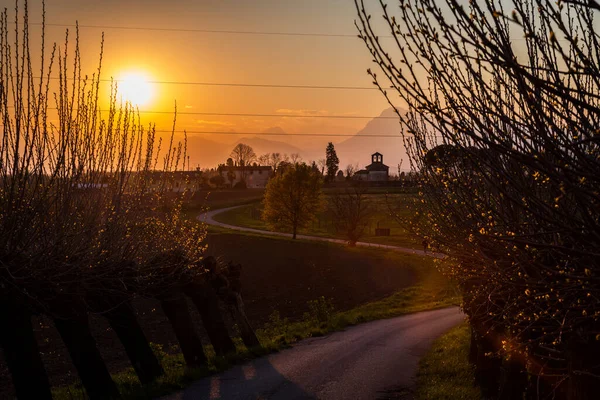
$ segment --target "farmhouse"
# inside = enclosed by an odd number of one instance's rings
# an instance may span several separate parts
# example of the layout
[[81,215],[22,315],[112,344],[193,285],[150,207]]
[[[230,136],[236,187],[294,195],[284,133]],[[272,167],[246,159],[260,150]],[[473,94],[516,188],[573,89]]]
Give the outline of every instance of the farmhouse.
[[354,176],[354,179],[360,180],[371,181],[388,181],[389,175],[389,167],[383,164],[383,155],[377,151],[376,153],[372,154],[372,163],[364,168],[366,169],[357,171]]
[[[244,180],[247,188],[264,188],[272,174],[273,170],[271,166],[260,166],[256,165],[252,166],[229,166],[221,165],[218,170],[220,175],[225,179],[225,182],[229,183],[233,186]],[[232,181],[229,177],[235,178]]]

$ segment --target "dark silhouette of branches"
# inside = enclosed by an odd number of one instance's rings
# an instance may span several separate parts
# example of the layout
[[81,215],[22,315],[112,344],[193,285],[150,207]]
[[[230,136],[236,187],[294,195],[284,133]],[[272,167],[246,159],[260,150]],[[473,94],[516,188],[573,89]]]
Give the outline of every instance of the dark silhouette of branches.
[[[555,395],[559,398],[590,398],[599,370],[594,360],[600,353],[596,335],[600,330],[596,317],[600,312],[598,285],[600,232],[599,225],[600,150],[597,132],[600,120],[598,32],[594,25],[596,2],[553,1],[535,0],[508,2],[496,0],[471,1],[467,4],[458,1],[404,0],[396,3],[399,7],[391,8],[382,0],[376,7],[383,15],[385,34],[393,34],[394,46],[385,46],[379,39],[381,26],[375,23],[364,1],[356,0],[358,31],[378,67],[378,71],[368,70],[374,82],[395,108],[403,126],[412,168],[421,174],[423,203],[421,234],[448,254],[454,266],[445,271],[459,282],[464,292],[464,306],[475,332],[475,354],[488,354],[477,359],[479,380],[488,395],[539,396]],[[401,114],[388,92],[393,91],[409,106],[408,114]],[[521,376],[526,371],[533,379],[499,379],[500,376]],[[505,368],[509,373],[501,375],[498,368]]]
[[[43,29],[41,58],[36,68],[29,42],[29,27],[27,3],[21,11],[17,2],[14,31],[9,31],[8,10],[0,13],[0,115],[2,134],[0,141],[0,316],[4,326],[22,331],[28,342],[21,341],[9,361],[18,396],[25,398],[49,398],[49,388],[31,331],[30,313],[44,312],[53,318],[91,399],[118,397],[118,392],[105,367],[89,331],[88,312],[104,313],[111,323],[129,328],[118,331],[142,383],[152,380],[163,373],[128,305],[135,295],[164,293],[202,277],[204,269],[198,265],[203,255],[204,228],[183,218],[181,214],[181,199],[166,192],[168,178],[186,158],[186,143],[175,144],[171,134],[168,147],[161,153],[154,126],[142,127],[139,115],[131,104],[118,104],[116,84],[108,94],[100,90],[102,49],[97,69],[91,76],[83,74],[77,29],[73,40],[68,31],[63,46],[53,45],[50,54],[46,53]],[[159,255],[179,254],[176,263],[157,265],[154,261]],[[2,334],[0,344],[6,349],[16,345],[17,338]],[[110,94],[108,113],[100,114],[100,104]],[[19,377],[33,375],[38,382],[22,382]],[[156,168],[162,155],[163,167]]]

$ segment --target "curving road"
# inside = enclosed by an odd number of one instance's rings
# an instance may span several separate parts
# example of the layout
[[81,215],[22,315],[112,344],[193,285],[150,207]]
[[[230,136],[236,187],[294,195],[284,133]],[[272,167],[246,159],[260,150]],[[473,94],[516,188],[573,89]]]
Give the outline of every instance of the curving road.
[[313,399],[336,400],[349,399],[358,400],[411,398],[411,390],[414,386],[418,361],[427,352],[433,340],[463,320],[464,316],[456,306],[367,323],[322,337],[303,340],[291,348],[235,367],[221,374],[202,379],[183,391],[163,398],[164,400],[237,399]]
[[[208,211],[199,215],[197,219],[206,224],[239,231],[255,233],[274,236],[292,238],[292,234],[262,230],[223,223],[215,220],[214,217],[221,213],[238,208],[243,207],[243,206],[237,206]],[[446,255],[440,253],[430,252],[398,246],[378,244],[365,242],[356,242],[357,246],[378,248],[406,253],[425,256],[429,256],[437,258],[442,258]],[[297,238],[307,240],[328,242],[346,245],[348,242],[344,240],[314,236],[304,235],[297,235]]]

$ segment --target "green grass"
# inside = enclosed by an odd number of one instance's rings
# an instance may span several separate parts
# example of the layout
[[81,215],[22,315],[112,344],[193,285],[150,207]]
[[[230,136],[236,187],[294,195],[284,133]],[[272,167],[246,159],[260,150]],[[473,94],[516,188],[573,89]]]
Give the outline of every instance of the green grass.
[[[291,322],[286,319],[281,319],[276,312],[271,317],[271,321],[262,329],[258,331],[262,343],[267,343],[269,347],[276,348],[294,343],[299,340],[311,337],[324,335],[331,332],[338,331],[350,326],[370,321],[396,317],[405,314],[448,307],[459,304],[460,298],[453,285],[439,273],[431,268],[426,267],[419,271],[420,277],[417,285],[408,287],[378,301],[370,302],[347,311],[335,313],[318,312],[329,308],[330,304],[325,298],[314,300],[317,312],[306,315],[302,321]],[[312,314],[331,315],[326,319],[316,317]]]
[[[165,370],[165,375],[152,384],[142,386],[132,368],[112,376],[124,399],[148,399],[168,394],[185,388],[198,379],[226,370],[232,366],[275,351],[281,350],[302,339],[319,336],[361,323],[374,320],[394,317],[413,312],[435,309],[458,304],[459,299],[453,285],[434,268],[431,259],[409,255],[404,255],[419,265],[417,284],[400,290],[392,295],[342,312],[336,312],[329,299],[321,297],[308,302],[308,310],[300,321],[292,321],[281,317],[276,312],[271,315],[269,321],[262,328],[257,330],[257,334],[262,344],[262,348],[246,349],[239,339],[235,339],[238,350],[237,354],[223,358],[215,357],[211,347],[205,349],[209,360],[208,366],[201,369],[187,369],[181,354],[167,354],[157,344],[153,347]],[[53,397],[58,400],[85,399],[85,393],[80,383],[53,389]],[[364,251],[359,248],[352,251]]]
[[[404,225],[397,220],[394,215],[404,218],[412,218],[411,205],[415,194],[372,194],[368,196],[373,212],[368,222],[369,226],[366,233],[360,240],[366,242],[421,249],[421,240],[409,232]],[[218,214],[214,217],[216,221],[232,225],[264,230],[273,230],[261,219],[262,205],[258,201],[241,207]],[[344,235],[336,232],[332,222],[332,216],[326,211],[322,211],[308,227],[300,230],[300,234],[345,239]],[[390,228],[391,236],[375,236],[375,227]]]
[[184,212],[196,215],[201,212],[207,209],[219,209],[252,203],[262,200],[264,193],[264,189],[247,189],[243,190],[233,189],[215,189],[211,190],[205,190],[194,193],[191,199],[188,199],[184,205]]
[[[265,346],[261,348],[247,349],[242,345],[240,339],[235,339],[238,353],[223,357],[216,357],[211,347],[205,349],[208,359],[208,364],[205,368],[193,369],[186,368],[182,354],[166,354],[159,345],[152,344],[153,349],[165,371],[165,375],[153,383],[146,385],[141,385],[132,367],[112,376],[124,400],[151,399],[156,397],[166,395],[185,388],[194,382],[206,376],[226,370],[232,366],[272,352],[278,349]],[[52,389],[52,395],[54,400],[80,400],[87,399],[83,386],[79,383]]]
[[425,357],[420,361],[417,376],[417,385],[416,400],[478,400],[482,398],[479,388],[474,385],[474,374],[472,366],[468,363],[468,356],[470,337],[468,323],[463,323],[435,341],[432,347]]

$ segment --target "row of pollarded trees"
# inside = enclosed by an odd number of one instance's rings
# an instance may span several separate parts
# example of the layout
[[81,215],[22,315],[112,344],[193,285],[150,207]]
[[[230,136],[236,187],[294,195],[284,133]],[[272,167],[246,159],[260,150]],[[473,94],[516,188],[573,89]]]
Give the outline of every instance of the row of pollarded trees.
[[[456,1],[406,0],[393,9],[380,0],[378,12],[383,12],[387,35],[393,35],[397,47],[387,48],[388,41],[382,41],[365,2],[356,0],[358,29],[385,80],[410,107],[409,114],[400,114],[414,167],[423,173],[423,205],[421,233],[446,251],[453,266],[445,271],[457,280],[464,292],[464,307],[473,331],[470,359],[475,363],[477,379],[487,398],[530,398],[589,399],[597,397],[597,386],[600,381],[600,324],[598,320],[600,313],[600,143],[597,136],[600,123],[600,59],[597,52],[600,37],[595,22],[600,5],[596,2],[529,0],[508,2],[497,0]],[[371,74],[378,86],[382,75]]]
[[[19,399],[50,399],[51,395],[49,383],[34,337],[31,316],[44,313],[52,319],[69,353],[89,397],[95,399],[118,398],[119,393],[101,357],[89,328],[88,313],[99,313],[106,317],[122,343],[141,382],[147,383],[162,375],[163,371],[137,321],[131,302],[137,295],[158,298],[173,327],[188,365],[199,366],[206,361],[200,340],[194,331],[183,295],[189,296],[199,310],[216,353],[222,355],[235,350],[218,308],[219,296],[225,297],[237,312],[247,346],[259,345],[244,317],[239,294],[239,266],[229,265],[226,274],[220,273],[211,259],[204,259],[204,228],[181,217],[179,200],[164,196],[168,175],[185,157],[185,145],[170,146],[164,153],[162,176],[155,173],[157,162],[154,127],[142,128],[137,115],[129,105],[116,106],[114,88],[108,112],[102,119],[99,112],[101,66],[91,78],[82,76],[77,39],[72,60],[66,42],[64,52],[42,53],[39,70],[33,70],[34,61],[30,50],[27,14],[9,31],[7,10],[0,17],[0,119],[2,123],[0,145],[0,344]],[[61,84],[51,88],[52,78],[57,77]]]

